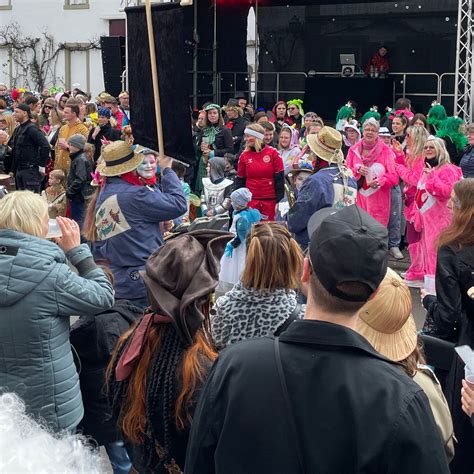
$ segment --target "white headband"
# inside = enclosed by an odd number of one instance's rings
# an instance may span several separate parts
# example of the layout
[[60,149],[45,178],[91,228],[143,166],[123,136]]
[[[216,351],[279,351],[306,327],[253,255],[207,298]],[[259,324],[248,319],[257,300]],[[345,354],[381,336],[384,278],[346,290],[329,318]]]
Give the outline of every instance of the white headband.
[[260,140],[264,140],[264,134],[261,133],[257,131],[253,130],[249,128],[245,128],[244,133],[244,134],[252,136]]

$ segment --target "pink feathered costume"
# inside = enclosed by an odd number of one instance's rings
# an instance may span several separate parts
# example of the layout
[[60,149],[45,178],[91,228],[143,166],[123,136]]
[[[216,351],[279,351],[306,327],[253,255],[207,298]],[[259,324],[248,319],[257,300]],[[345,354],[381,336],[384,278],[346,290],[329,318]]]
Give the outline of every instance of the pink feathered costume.
[[[363,181],[363,185],[359,190],[357,198],[357,205],[363,209],[383,225],[387,227],[390,216],[390,189],[398,183],[399,179],[395,167],[394,154],[390,148],[382,142],[380,138],[372,147],[368,148],[363,139],[350,147],[346,160],[347,166],[353,171],[356,181],[362,177],[359,173],[360,166],[365,166],[369,168],[369,173]],[[371,188],[370,185],[376,177],[380,185],[378,189]],[[363,149],[366,149],[367,153],[363,156]]]
[[436,267],[436,259],[437,253],[436,242],[440,234],[450,223],[452,219],[452,215],[451,210],[446,207],[455,183],[462,179],[462,171],[458,166],[451,164],[447,164],[443,166],[434,168],[430,173],[422,173],[417,188],[415,199],[414,225],[416,230],[422,233],[420,241],[423,260],[423,275],[419,274],[419,279],[423,279],[425,275],[435,275]]

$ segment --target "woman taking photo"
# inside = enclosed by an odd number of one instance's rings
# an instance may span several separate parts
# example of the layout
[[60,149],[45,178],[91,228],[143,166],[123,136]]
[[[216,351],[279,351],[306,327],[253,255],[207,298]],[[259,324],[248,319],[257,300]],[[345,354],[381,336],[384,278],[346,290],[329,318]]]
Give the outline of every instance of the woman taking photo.
[[219,261],[232,234],[216,231],[202,230],[187,233],[169,240],[147,260],[146,271],[142,275],[148,289],[151,305],[135,328],[124,334],[119,342],[107,372],[109,398],[125,440],[129,444],[132,463],[137,472],[158,474],[184,472],[184,463],[189,431],[198,394],[216,355],[210,344],[209,323],[209,311],[211,296],[218,283]]
[[[474,348],[474,301],[472,291],[474,284],[474,179],[470,178],[459,181],[454,185],[448,205],[449,209],[452,213],[452,222],[441,234],[437,240],[438,254],[436,269],[436,296],[430,295],[422,290],[422,302],[427,311],[428,326],[432,328],[431,335],[453,342],[457,345],[468,345]],[[471,473],[474,469],[474,439],[471,421],[462,411],[460,394],[462,380],[464,376],[464,362],[455,354],[452,366],[448,376],[445,392],[452,413],[455,433],[458,440],[456,447],[456,455],[450,467],[454,473]]]
[[[114,302],[112,286],[101,269],[96,266],[87,245],[80,245],[79,226],[73,221],[59,216],[57,220],[62,236],[55,239],[56,243],[46,240],[48,232],[48,208],[46,200],[29,191],[16,191],[0,199],[0,318],[0,387],[7,392],[15,392],[24,400],[28,412],[37,418],[42,417],[54,431],[68,430],[73,432],[84,414],[79,384],[79,380],[69,341],[70,315],[95,314],[110,308]],[[78,274],[71,270],[70,264],[77,269]]]
[[216,304],[211,313],[211,323],[212,335],[217,348],[222,349],[231,344],[249,338],[271,336],[280,331],[290,317],[292,320],[303,317],[304,308],[297,303],[297,296],[294,290],[298,287],[302,271],[303,255],[299,246],[285,227],[278,223],[254,224],[247,238],[247,253],[245,266],[240,281],[225,295],[217,299]]
[[406,280],[418,280],[423,278],[423,254],[421,248],[420,233],[416,231],[414,227],[415,211],[415,198],[417,187],[419,181],[425,165],[424,160],[424,146],[428,137],[428,133],[424,127],[414,126],[408,128],[406,154],[404,153],[402,145],[397,140],[393,140],[392,146],[396,156],[396,169],[398,174],[404,183],[403,193],[404,197],[404,213],[406,220],[406,239],[408,243],[408,249],[411,263],[405,276]]
[[239,160],[236,184],[236,189],[244,187],[248,188],[252,194],[252,200],[249,204],[249,207],[256,209],[260,212],[265,220],[275,220],[276,204],[284,197],[284,168],[283,161],[277,150],[269,146],[264,144],[264,128],[257,124],[249,124],[245,130],[244,134],[246,142],[246,147]]
[[349,149],[347,157],[347,165],[352,171],[359,185],[357,204],[374,218],[387,228],[390,215],[390,188],[398,184],[398,176],[396,172],[392,151],[378,135],[380,124],[374,118],[370,118],[363,123],[363,138]]

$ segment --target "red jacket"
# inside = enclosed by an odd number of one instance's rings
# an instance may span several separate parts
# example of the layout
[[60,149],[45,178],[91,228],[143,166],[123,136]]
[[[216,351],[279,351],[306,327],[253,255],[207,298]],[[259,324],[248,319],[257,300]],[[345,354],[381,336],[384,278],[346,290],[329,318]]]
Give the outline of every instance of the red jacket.
[[370,69],[373,64],[379,73],[384,72],[382,73],[387,73],[389,69],[389,63],[386,57],[381,55],[377,52],[378,53],[374,53],[369,62],[366,68],[365,73],[370,76]]
[[277,150],[267,145],[260,152],[248,151],[243,152],[240,157],[238,167],[238,177],[242,178],[246,180],[245,186],[252,192],[253,199],[276,199],[275,184],[275,174],[280,173],[284,171],[284,166],[283,161]]

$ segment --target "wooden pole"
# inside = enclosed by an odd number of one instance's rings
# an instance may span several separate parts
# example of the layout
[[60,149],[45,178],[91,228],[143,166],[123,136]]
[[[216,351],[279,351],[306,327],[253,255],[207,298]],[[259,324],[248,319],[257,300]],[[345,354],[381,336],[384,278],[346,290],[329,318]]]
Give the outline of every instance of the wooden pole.
[[160,159],[164,158],[164,145],[162,123],[159,89],[158,75],[156,61],[156,54],[154,38],[153,24],[152,19],[151,0],[146,0],[146,15],[148,35],[151,66],[153,89],[156,123],[158,142],[158,150]]

